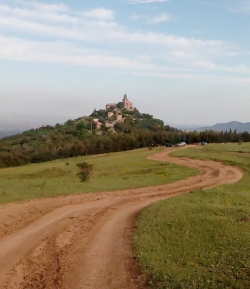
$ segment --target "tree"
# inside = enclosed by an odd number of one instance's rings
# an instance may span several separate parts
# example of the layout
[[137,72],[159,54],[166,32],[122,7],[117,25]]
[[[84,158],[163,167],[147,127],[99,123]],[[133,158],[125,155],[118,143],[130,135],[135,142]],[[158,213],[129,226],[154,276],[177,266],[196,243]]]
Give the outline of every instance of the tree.
[[102,124],[101,127],[101,131],[106,132],[110,130],[110,127],[107,127],[106,124]]
[[124,103],[122,102],[118,102],[117,106],[119,109],[123,109],[124,107]]
[[81,181],[82,182],[90,181],[89,180],[90,174],[93,169],[93,165],[92,164],[88,164],[85,160],[83,163],[78,163],[77,166],[78,167],[80,168],[80,172],[77,173],[79,174],[77,174]]
[[98,120],[100,122],[103,124],[105,124],[105,118],[101,116],[100,116]]
[[80,131],[84,129],[85,127],[84,122],[80,121],[78,124],[77,122],[76,129]]

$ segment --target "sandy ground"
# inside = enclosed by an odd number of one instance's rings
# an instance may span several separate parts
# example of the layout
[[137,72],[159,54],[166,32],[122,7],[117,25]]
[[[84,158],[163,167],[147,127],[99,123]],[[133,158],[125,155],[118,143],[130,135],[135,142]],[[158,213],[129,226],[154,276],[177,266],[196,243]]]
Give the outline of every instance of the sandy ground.
[[50,289],[54,288],[67,289],[121,289],[126,288],[133,289],[146,288],[144,280],[137,267],[132,255],[131,241],[135,222],[140,210],[151,203],[181,194],[200,188],[209,188],[224,184],[234,183],[243,177],[243,173],[238,169],[218,162],[173,158],[168,155],[170,149],[149,158],[152,160],[170,161],[175,163],[200,169],[200,175],[170,184],[165,185],[120,191],[34,200],[21,203],[13,203],[0,206],[0,288]]

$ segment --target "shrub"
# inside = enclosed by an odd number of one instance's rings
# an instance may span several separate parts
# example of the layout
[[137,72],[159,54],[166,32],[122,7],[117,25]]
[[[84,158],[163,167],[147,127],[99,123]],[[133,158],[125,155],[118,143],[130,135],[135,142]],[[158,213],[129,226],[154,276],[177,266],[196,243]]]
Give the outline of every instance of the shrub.
[[81,182],[85,182],[89,181],[90,174],[93,169],[93,165],[92,164],[88,164],[85,160],[83,163],[79,163],[76,165],[80,168],[80,172],[77,173],[79,174],[77,174],[81,181]]

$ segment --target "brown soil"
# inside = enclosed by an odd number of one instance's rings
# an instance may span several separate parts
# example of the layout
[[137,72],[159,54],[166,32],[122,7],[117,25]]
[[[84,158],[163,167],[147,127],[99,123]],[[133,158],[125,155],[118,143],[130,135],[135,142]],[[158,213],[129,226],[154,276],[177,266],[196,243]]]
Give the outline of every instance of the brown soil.
[[200,169],[200,175],[170,184],[159,186],[120,191],[71,196],[28,201],[23,203],[13,203],[0,206],[0,288],[50,289],[54,288],[67,289],[87,289],[91,288],[100,289],[120,289],[125,288],[134,289],[145,288],[143,277],[138,274],[132,255],[131,240],[135,221],[140,210],[151,203],[201,188],[209,188],[224,184],[234,183],[243,177],[242,172],[238,169],[218,162],[195,160],[183,158],[179,159],[171,157],[167,154],[172,150],[167,150],[150,157],[151,160],[171,161],[170,162]]

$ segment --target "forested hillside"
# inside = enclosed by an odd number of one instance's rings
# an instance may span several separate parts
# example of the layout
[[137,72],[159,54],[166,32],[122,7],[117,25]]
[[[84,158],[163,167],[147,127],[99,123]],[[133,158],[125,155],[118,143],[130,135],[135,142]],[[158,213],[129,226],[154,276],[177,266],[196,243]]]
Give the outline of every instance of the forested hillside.
[[[154,118],[148,114],[141,114],[137,110],[133,112],[124,110],[125,120],[121,123],[116,123],[113,128],[107,127],[105,123],[105,110],[94,111],[92,115],[88,117],[83,117],[73,120],[67,120],[63,125],[57,124],[54,126],[43,126],[37,129],[28,130],[24,133],[1,139],[0,142],[0,167],[18,166],[23,164],[43,162],[61,158],[67,158],[82,155],[97,154],[111,152],[124,151],[149,146],[154,146],[158,144],[164,144],[167,139],[167,132],[174,132],[178,135],[178,130],[164,125],[163,121]],[[97,117],[102,124],[100,129],[96,129],[96,125],[93,119]]]
[[[249,132],[239,133],[235,131],[223,132],[206,131],[202,132],[184,132],[176,129],[164,124],[161,120],[154,118],[152,115],[141,113],[137,110],[133,111],[129,111],[122,109],[123,122],[117,122],[110,118],[108,121],[113,123],[112,127],[107,126],[106,110],[95,111],[89,116],[67,121],[63,124],[57,124],[54,126],[43,126],[37,129],[28,130],[24,133],[1,139],[0,140],[0,168],[48,161],[56,159],[65,158],[83,155],[98,154],[110,152],[115,152],[160,145],[164,145],[166,142],[174,144],[183,141],[190,143],[196,143],[203,141],[216,143],[221,142],[246,142],[250,141],[250,136]],[[96,119],[102,124],[98,129],[95,120]]]

